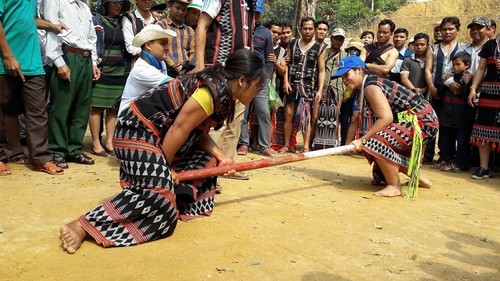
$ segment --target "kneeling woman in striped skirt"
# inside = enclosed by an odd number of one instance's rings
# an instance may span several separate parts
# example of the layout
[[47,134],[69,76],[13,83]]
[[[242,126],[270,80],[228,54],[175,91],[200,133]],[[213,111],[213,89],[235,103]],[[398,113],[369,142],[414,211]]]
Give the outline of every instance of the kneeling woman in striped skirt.
[[119,246],[131,246],[170,236],[175,229],[178,219],[187,220],[201,216],[209,216],[213,210],[216,181],[215,177],[194,181],[180,183],[175,172],[213,166],[233,164],[231,160],[219,149],[208,134],[211,127],[221,126],[224,120],[229,120],[233,118],[235,99],[247,105],[263,86],[267,76],[263,63],[260,58],[251,51],[239,50],[229,56],[224,66],[217,64],[198,73],[181,76],[157,87],[135,100],[119,115],[113,141],[116,153],[120,161],[120,181],[123,188],[122,192],[104,202],[78,219],[63,226],[60,234],[64,249],[69,253],[77,252],[86,237],[91,237],[104,247]]

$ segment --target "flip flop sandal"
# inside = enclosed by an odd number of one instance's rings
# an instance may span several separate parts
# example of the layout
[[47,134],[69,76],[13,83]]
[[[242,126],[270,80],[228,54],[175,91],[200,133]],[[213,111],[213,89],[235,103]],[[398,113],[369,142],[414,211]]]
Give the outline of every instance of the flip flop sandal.
[[51,175],[62,175],[64,174],[64,170],[60,167],[59,167],[52,161],[50,161],[44,164],[34,166],[34,170],[36,171],[43,172],[47,173]]
[[7,176],[12,174],[11,170],[9,168],[4,162],[0,161],[0,176]]
[[23,152],[15,152],[9,157],[9,161],[15,164],[30,164],[30,160],[28,156]]

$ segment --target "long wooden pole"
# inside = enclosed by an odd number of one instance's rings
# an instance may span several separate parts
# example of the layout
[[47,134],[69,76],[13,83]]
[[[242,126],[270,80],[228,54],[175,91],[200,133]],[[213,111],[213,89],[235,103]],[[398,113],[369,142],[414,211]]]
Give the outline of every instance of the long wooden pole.
[[179,180],[181,181],[196,180],[214,176],[221,176],[229,171],[234,170],[238,172],[268,167],[315,158],[332,155],[342,154],[352,152],[356,147],[352,144],[342,146],[309,152],[294,154],[288,154],[283,156],[251,161],[232,164],[231,165],[208,168],[178,172]]

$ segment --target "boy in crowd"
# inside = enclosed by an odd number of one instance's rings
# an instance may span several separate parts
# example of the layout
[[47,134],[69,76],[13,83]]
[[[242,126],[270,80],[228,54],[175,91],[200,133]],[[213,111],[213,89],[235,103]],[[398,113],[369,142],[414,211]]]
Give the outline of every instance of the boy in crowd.
[[287,50],[290,42],[293,38],[292,29],[292,24],[288,22],[283,22],[283,29],[280,40],[280,46]]
[[428,90],[427,85],[425,79],[425,59],[427,51],[429,47],[429,36],[424,33],[417,33],[414,37],[414,53],[409,56],[403,60],[401,67],[401,84],[407,88],[422,95],[426,94]]
[[469,69],[471,62],[471,56],[466,52],[458,52],[452,59],[453,68],[452,69],[452,74],[448,74],[445,78],[452,77],[455,82],[461,85],[459,94],[447,87],[441,92],[442,106],[439,112],[440,132],[441,140],[440,155],[444,161],[439,170],[458,173],[465,169],[469,169],[470,147],[470,139],[473,120],[474,122],[474,108],[468,105],[468,97],[473,76]]

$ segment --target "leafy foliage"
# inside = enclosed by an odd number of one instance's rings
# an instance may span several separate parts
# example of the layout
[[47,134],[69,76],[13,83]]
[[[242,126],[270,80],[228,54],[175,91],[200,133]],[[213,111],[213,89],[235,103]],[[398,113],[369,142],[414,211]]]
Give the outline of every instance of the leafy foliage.
[[265,4],[264,8],[264,12],[261,18],[262,22],[268,22],[272,20],[291,23],[292,25],[295,17],[295,0],[273,0],[271,5]]
[[[316,19],[325,19],[331,22],[331,27],[342,27],[346,29],[354,29],[367,24],[374,20],[379,13],[389,13],[395,11],[401,6],[406,4],[408,0],[317,0]],[[293,21],[295,13],[296,0],[273,0],[271,5],[265,5],[265,12],[262,17],[262,21],[266,22],[272,19],[282,21]],[[372,8],[372,1],[373,3],[373,11]]]

